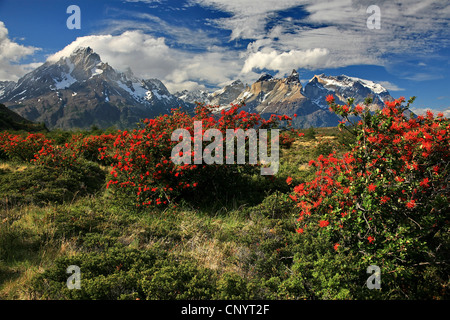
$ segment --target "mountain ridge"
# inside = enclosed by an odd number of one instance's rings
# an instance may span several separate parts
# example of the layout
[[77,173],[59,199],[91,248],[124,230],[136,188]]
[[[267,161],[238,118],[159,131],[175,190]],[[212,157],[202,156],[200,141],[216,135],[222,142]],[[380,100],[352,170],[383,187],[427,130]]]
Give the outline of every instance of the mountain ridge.
[[88,128],[94,125],[101,127],[115,126],[121,129],[132,127],[143,118],[149,118],[169,113],[172,108],[182,107],[189,112],[194,108],[196,102],[216,106],[216,113],[235,104],[242,104],[242,109],[251,112],[259,112],[264,118],[274,114],[298,115],[294,120],[294,127],[313,127],[336,126],[339,122],[339,117],[328,110],[325,98],[331,94],[336,97],[338,103],[345,103],[349,97],[355,98],[355,103],[361,103],[369,96],[373,98],[373,103],[368,107],[372,110],[381,108],[385,101],[392,99],[388,91],[379,84],[372,81],[344,75],[336,76],[316,75],[303,87],[298,72],[294,69],[291,74],[283,78],[276,78],[265,72],[252,85],[245,84],[239,79],[230,82],[221,89],[210,92],[203,90],[184,91],[171,94],[160,79],[138,79],[129,68],[124,72],[119,72],[107,63],[101,61],[101,57],[89,47],[78,47],[70,54],[46,61],[43,65],[26,74],[16,82],[7,81],[0,82],[0,102],[23,117],[31,121],[44,123],[50,128],[70,129],[75,128]]
[[0,102],[27,119],[37,122],[43,122],[50,128],[70,129],[75,128],[86,128],[96,125],[100,127],[118,126],[120,128],[126,128],[134,125],[142,118],[151,117],[170,112],[170,108],[181,107],[190,109],[191,105],[187,104],[170,93],[161,81],[157,79],[140,79],[134,76],[131,70],[124,72],[118,72],[107,63],[102,62],[100,56],[89,47],[76,49],[69,57],[62,57],[56,61],[49,61],[22,77],[13,86],[10,82],[4,87]]

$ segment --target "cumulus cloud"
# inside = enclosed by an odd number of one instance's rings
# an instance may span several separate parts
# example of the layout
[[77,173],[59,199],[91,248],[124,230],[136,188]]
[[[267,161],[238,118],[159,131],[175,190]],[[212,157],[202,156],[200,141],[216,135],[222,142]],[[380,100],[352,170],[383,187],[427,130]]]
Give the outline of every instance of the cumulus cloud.
[[108,63],[115,68],[122,71],[131,68],[137,75],[147,78],[163,78],[177,67],[178,63],[173,51],[165,44],[164,38],[156,38],[146,34],[141,31],[127,31],[118,36],[108,35],[95,35],[80,37],[60,51],[49,57],[48,61],[54,61],[58,60],[62,57],[69,56],[77,47],[91,47],[95,52],[99,54],[103,61]]
[[206,84],[213,86],[233,79],[240,72],[240,67],[238,53],[231,54],[218,47],[203,53],[192,53],[169,47],[163,37],[154,37],[139,30],[124,32],[118,35],[95,35],[80,37],[60,51],[48,57],[48,61],[56,61],[63,57],[68,57],[77,47],[90,47],[99,54],[103,62],[108,62],[115,70],[124,71],[129,67],[137,77],[148,79],[153,78],[160,79],[171,92],[179,91],[185,89],[204,89]]
[[11,80],[15,81],[28,72],[41,64],[37,63],[20,64],[23,58],[25,58],[31,55],[36,51],[40,49],[35,47],[29,46],[24,46],[17,43],[9,39],[8,31],[4,23],[0,20],[0,80]]
[[321,66],[325,66],[328,58],[329,52],[326,48],[316,48],[315,49],[305,50],[292,50],[288,52],[282,52],[280,53],[274,50],[267,52],[259,51],[251,54],[246,60],[242,69],[242,73],[247,73],[254,69],[254,68],[275,70],[281,73],[285,73],[289,72],[293,69],[302,68],[306,68],[310,69]]
[[[327,1],[305,0],[280,1],[274,0],[247,1],[233,0],[226,1],[216,0],[191,0],[191,2],[230,13],[230,17],[221,18],[213,21],[218,27],[231,31],[229,40],[240,39],[248,39],[252,41],[247,49],[245,70],[249,71],[252,65],[282,72],[275,67],[284,67],[283,63],[273,63],[266,57],[277,57],[285,53],[290,62],[307,50],[328,50],[328,59],[317,59],[316,62],[322,62],[326,65],[314,67],[343,67],[351,65],[371,64],[383,66],[392,69],[392,64],[401,65],[405,57],[426,60],[436,56],[436,52],[450,45],[450,30],[447,25],[450,18],[450,3],[443,1],[425,1],[419,0],[399,1],[381,0],[376,3],[381,9],[381,30],[371,30],[367,28],[368,7],[374,4],[372,0],[343,0]],[[298,10],[305,13],[296,19],[295,14],[287,17],[280,14],[285,10]],[[405,78],[421,80],[428,78],[423,74],[411,71]],[[306,64],[301,62],[298,67]],[[270,21],[272,28],[268,28]]]

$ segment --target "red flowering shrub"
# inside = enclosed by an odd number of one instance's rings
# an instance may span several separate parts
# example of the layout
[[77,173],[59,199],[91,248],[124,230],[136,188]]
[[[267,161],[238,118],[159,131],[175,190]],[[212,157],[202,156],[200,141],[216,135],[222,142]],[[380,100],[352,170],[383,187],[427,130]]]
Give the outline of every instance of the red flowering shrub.
[[77,157],[82,157],[87,160],[101,163],[107,165],[111,164],[111,160],[109,156],[109,153],[117,136],[116,134],[111,134],[91,135],[84,137],[80,135],[73,135],[70,143],[71,149],[74,150]]
[[[373,263],[381,268],[383,276],[394,278],[398,275],[419,279],[416,274],[420,266],[437,266],[444,278],[448,276],[448,264],[449,194],[450,122],[440,114],[436,117],[429,111],[426,116],[406,117],[411,100],[404,106],[404,98],[386,103],[383,109],[372,114],[362,106],[353,106],[351,101],[346,105],[337,105],[332,96],[326,98],[331,110],[344,118],[343,123],[349,122],[349,116],[359,116],[360,120],[350,129],[358,139],[352,150],[337,158],[335,152],[321,156],[309,163],[317,168],[315,179],[295,186],[291,197],[299,211],[297,233],[325,233],[330,239],[330,246],[338,253],[349,252],[361,254],[361,259],[368,266]],[[411,288],[400,288],[405,293],[414,289],[410,282]],[[341,123],[340,128],[350,128]]]
[[33,159],[35,154],[41,149],[47,146],[53,142],[47,139],[44,134],[40,133],[29,133],[25,136],[18,134],[11,134],[5,131],[6,132],[0,133],[0,149],[9,159],[14,160],[25,161],[29,161]]
[[280,141],[280,146],[285,148],[289,148],[291,147],[293,142],[295,141],[295,137],[291,134],[287,132],[282,132],[279,137]]
[[70,144],[66,143],[65,145],[59,145],[47,144],[34,154],[34,159],[30,160],[38,165],[59,169],[69,168],[73,166],[79,159]]
[[[107,186],[109,188],[113,186],[115,190],[123,190],[129,196],[133,197],[137,206],[166,205],[173,202],[175,198],[194,190],[212,191],[212,182],[229,182],[228,187],[232,187],[242,174],[252,172],[258,167],[259,163],[255,165],[247,163],[231,165],[214,163],[210,164],[196,163],[194,149],[193,147],[187,156],[191,163],[175,164],[172,160],[172,150],[180,141],[171,141],[172,133],[177,129],[185,129],[189,134],[193,143],[195,134],[202,134],[209,129],[218,129],[222,134],[223,141],[218,142],[225,144],[227,129],[233,129],[270,128],[277,125],[277,121],[291,120],[288,116],[273,116],[269,120],[265,120],[258,114],[253,114],[243,111],[238,111],[239,106],[234,106],[226,111],[222,111],[220,116],[212,116],[211,107],[197,105],[194,117],[178,109],[174,109],[170,115],[163,115],[153,119],[146,119],[142,121],[140,128],[132,131],[119,131],[113,145],[112,161],[114,161],[111,172],[112,177]],[[195,121],[201,121],[201,132],[194,132],[194,125]],[[202,150],[210,143],[203,141]],[[180,150],[180,156],[185,155]]]

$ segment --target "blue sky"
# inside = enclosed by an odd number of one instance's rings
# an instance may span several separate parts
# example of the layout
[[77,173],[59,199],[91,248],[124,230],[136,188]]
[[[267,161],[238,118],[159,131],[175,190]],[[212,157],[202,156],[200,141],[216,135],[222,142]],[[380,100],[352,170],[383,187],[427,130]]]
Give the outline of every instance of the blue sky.
[[[450,105],[450,2],[446,0],[433,1],[419,0],[341,0],[327,1],[305,0],[261,0],[257,1],[227,0],[185,0],[181,1],[159,0],[0,0],[0,80],[16,80],[48,59],[56,59],[67,54],[78,46],[91,46],[107,62],[120,71],[130,67],[137,76],[145,78],[157,78],[163,81],[171,92],[196,88],[214,90],[237,78],[251,85],[264,71],[281,78],[296,68],[304,85],[315,74],[339,75],[343,74],[379,82],[395,97],[416,95],[417,99],[414,106],[418,109],[448,110]],[[81,29],[67,29],[66,22],[70,15],[65,11],[69,5],[79,5],[81,12]],[[367,22],[374,11],[366,12],[369,5],[376,5],[380,10],[380,29],[368,29]]]

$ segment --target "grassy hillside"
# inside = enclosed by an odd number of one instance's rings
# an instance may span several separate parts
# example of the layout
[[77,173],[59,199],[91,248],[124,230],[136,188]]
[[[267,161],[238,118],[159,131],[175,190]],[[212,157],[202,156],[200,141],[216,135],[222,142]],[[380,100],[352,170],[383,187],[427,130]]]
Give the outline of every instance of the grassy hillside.
[[2,104],[0,104],[0,132],[4,130],[22,130],[30,132],[44,131],[48,131],[44,125],[40,124],[36,124],[22,117],[8,108]]
[[[1,227],[0,232],[0,299],[78,298],[123,299],[148,298],[165,299],[192,298],[225,299],[274,299],[310,298],[311,294],[292,287],[292,266],[294,256],[301,242],[295,232],[296,212],[290,208],[285,181],[288,175],[299,181],[313,176],[308,161],[318,155],[325,148],[338,147],[337,128],[321,128],[294,142],[290,149],[282,149],[281,168],[276,178],[260,185],[259,190],[242,190],[238,193],[226,192],[215,194],[215,200],[207,203],[185,203],[177,207],[164,210],[132,208],[114,199],[105,186],[107,167],[89,163],[91,172],[97,169],[97,175],[90,185],[83,186],[84,177],[40,168],[23,162],[3,161],[0,166]],[[80,264],[86,284],[89,288],[82,292],[67,289],[65,267]]]
[[[99,131],[82,133],[74,139],[71,132],[56,131],[36,138],[37,146],[25,139],[18,141],[43,157],[51,155],[46,162],[35,164],[33,154],[24,154],[22,148],[8,149],[6,153],[0,153],[0,299],[313,299],[449,299],[448,267],[444,264],[433,264],[410,260],[399,263],[394,272],[383,274],[383,289],[371,290],[366,286],[368,266],[373,263],[364,248],[353,250],[350,243],[338,250],[333,234],[317,232],[299,232],[298,226],[300,207],[293,202],[292,187],[315,179],[317,170],[310,162],[334,152],[336,157],[343,155],[355,141],[352,136],[335,128],[301,129],[305,136],[292,135],[292,143],[285,143],[281,149],[280,168],[276,176],[261,176],[258,172],[248,171],[236,172],[226,184],[220,184],[213,171],[206,181],[207,189],[196,192],[181,190],[179,201],[163,206],[142,206],[132,201],[136,196],[120,188],[108,188],[112,173],[109,161],[119,161],[116,155],[104,158],[103,146],[115,140]],[[82,275],[81,290],[70,290],[67,285],[67,266],[79,266]],[[435,232],[431,240],[437,243],[439,250],[449,250],[449,232]],[[81,147],[75,163],[58,151],[79,152],[72,145]],[[384,253],[387,258],[398,250],[388,248]],[[414,249],[413,256],[422,257],[422,249]],[[49,138],[64,148],[50,145]],[[354,223],[364,224],[364,220],[355,218]],[[119,174],[124,174],[130,168],[122,168]],[[133,148],[138,137],[133,135]],[[61,161],[54,165],[53,157]]]

